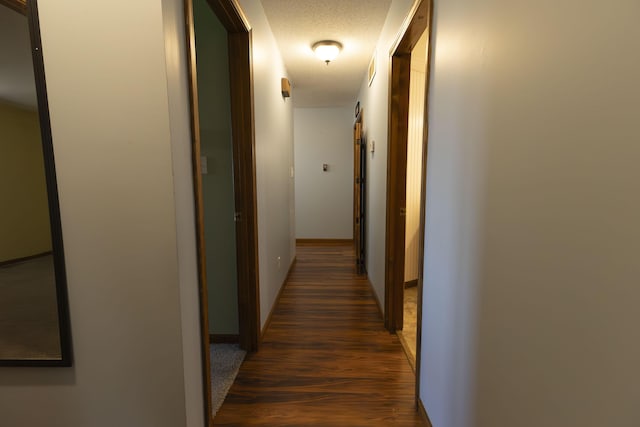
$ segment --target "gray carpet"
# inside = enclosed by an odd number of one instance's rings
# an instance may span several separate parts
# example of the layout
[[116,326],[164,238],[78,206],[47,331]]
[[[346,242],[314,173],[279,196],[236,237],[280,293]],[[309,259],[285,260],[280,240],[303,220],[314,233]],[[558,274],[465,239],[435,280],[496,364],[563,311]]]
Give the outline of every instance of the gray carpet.
[[235,379],[246,353],[243,349],[242,351],[237,344],[210,344],[211,366],[212,406],[213,417],[222,405],[229,390]]

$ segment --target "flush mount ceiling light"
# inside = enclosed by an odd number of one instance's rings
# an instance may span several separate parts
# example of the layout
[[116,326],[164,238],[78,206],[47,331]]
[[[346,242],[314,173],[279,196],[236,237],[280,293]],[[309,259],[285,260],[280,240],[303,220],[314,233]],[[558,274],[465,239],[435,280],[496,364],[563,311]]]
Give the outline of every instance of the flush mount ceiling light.
[[342,44],[336,41],[328,40],[323,40],[313,44],[312,48],[316,56],[320,59],[324,61],[327,65],[337,57],[342,48]]

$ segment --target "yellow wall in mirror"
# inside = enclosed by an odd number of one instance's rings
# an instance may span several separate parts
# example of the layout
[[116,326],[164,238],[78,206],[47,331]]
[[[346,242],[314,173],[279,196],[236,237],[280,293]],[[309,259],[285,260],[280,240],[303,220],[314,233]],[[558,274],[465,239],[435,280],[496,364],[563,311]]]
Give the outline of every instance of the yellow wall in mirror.
[[37,112],[6,104],[0,103],[0,262],[16,259],[51,251],[51,240],[45,176],[38,117]]

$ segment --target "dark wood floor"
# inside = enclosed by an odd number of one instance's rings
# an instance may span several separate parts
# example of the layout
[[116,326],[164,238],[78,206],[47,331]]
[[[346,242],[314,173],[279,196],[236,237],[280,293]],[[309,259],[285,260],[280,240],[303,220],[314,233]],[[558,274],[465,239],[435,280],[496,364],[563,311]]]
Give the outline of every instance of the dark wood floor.
[[296,263],[277,306],[259,352],[247,358],[213,424],[238,426],[253,425],[277,427],[282,426],[423,426],[414,404],[414,375],[397,337],[386,332],[366,278],[355,275],[353,251],[350,246],[322,245],[298,245]]

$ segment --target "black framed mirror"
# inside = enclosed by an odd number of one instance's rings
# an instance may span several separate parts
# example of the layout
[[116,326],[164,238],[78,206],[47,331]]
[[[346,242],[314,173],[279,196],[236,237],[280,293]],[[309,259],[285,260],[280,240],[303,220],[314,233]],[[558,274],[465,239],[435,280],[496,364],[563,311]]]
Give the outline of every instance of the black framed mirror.
[[71,344],[64,255],[57,186],[37,6],[37,0],[0,0],[0,234],[0,366],[71,366]]

